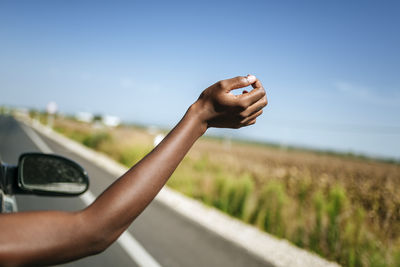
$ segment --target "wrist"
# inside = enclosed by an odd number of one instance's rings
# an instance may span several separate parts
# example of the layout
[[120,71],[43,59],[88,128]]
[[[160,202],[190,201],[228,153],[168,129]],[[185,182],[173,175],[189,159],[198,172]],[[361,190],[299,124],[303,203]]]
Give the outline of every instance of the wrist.
[[206,119],[205,118],[204,113],[204,109],[202,103],[198,100],[190,106],[188,110],[186,115],[190,120],[194,122],[195,127],[197,128],[200,135],[200,136],[204,134],[208,128],[208,124]]

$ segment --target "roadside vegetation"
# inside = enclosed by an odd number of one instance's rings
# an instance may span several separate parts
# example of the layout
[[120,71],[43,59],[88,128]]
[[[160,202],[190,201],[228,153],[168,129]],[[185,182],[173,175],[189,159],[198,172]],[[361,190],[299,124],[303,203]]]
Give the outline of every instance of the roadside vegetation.
[[[197,199],[234,217],[244,221],[278,237],[287,239],[298,246],[312,251],[327,259],[335,261],[345,266],[400,266],[400,164],[395,162],[386,162],[366,158],[293,149],[287,150],[268,145],[237,142],[227,142],[221,139],[202,138],[195,145],[177,169],[167,185],[188,196]],[[109,129],[98,125],[79,122],[72,119],[59,118],[54,121],[54,130],[87,146],[108,155],[117,161],[127,166],[131,166],[152,150],[154,135],[141,128],[126,126]],[[37,114],[30,114],[45,123],[46,118]]]

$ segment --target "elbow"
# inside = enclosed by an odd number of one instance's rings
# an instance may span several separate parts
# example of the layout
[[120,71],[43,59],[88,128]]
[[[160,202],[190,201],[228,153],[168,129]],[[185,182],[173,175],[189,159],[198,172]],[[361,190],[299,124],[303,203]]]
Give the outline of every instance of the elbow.
[[118,238],[120,234],[111,234],[107,235],[103,233],[100,233],[96,232],[98,233],[93,233],[90,238],[88,243],[89,253],[90,255],[94,255],[99,254],[103,252],[115,242]]
[[108,242],[108,240],[101,238],[100,238],[96,236],[89,239],[87,243],[88,255],[96,255],[101,253],[105,251],[112,243],[113,242]]
[[85,234],[85,241],[86,239],[85,245],[84,245],[88,255],[94,255],[99,254],[103,252],[112,244],[114,240],[112,240],[105,234],[100,231],[96,231],[95,226],[93,229],[89,229]]
[[99,223],[98,218],[92,220],[83,212],[79,215],[80,219],[80,229],[82,229],[82,236],[85,241],[84,243],[84,249],[88,255],[94,255],[99,254],[103,252],[111,245],[115,242],[119,235],[118,233],[113,233],[105,228],[103,223]]

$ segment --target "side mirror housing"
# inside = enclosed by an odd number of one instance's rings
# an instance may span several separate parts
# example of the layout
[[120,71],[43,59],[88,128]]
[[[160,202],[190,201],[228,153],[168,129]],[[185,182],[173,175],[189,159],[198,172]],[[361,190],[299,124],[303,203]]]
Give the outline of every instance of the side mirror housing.
[[54,196],[75,196],[83,193],[89,188],[89,180],[86,171],[79,165],[71,160],[57,155],[37,153],[28,153],[20,155],[18,169],[18,188],[25,193]]

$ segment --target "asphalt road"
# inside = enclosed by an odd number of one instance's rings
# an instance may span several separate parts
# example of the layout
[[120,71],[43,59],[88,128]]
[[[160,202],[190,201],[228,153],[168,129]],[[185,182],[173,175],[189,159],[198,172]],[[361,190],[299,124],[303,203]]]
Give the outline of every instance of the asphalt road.
[[[183,217],[159,202],[154,201],[147,208],[133,223],[128,230],[132,235],[161,266],[179,267],[184,266],[216,266],[220,267],[251,266],[272,266],[241,248],[213,233],[201,226]],[[10,117],[0,116],[0,159],[10,164],[17,164],[19,155],[25,152],[38,152],[39,150],[23,130],[17,121]],[[67,157],[79,163],[87,170],[91,181],[90,190],[96,197],[117,178],[77,155],[65,149],[51,140],[41,136],[44,142],[56,153]],[[20,211],[31,210],[75,210],[82,209],[85,205],[80,198],[41,197],[35,196],[17,196],[18,207]],[[62,266],[114,266],[138,266],[127,254],[125,250],[118,243],[114,244],[101,254],[76,261]]]

